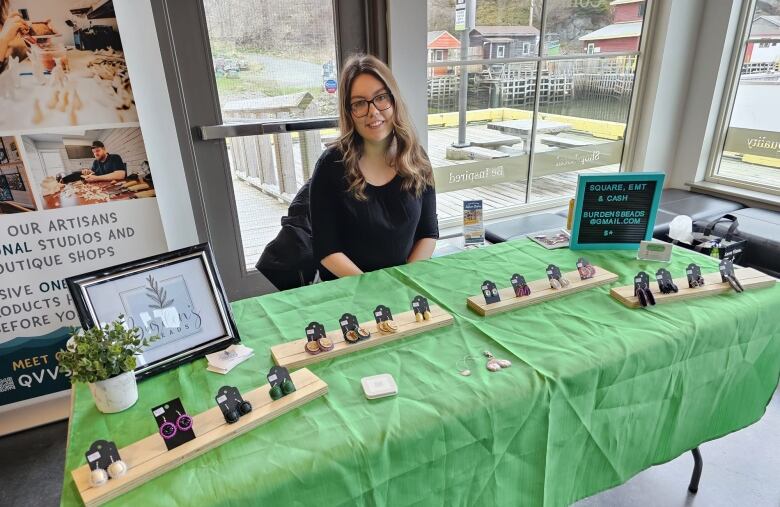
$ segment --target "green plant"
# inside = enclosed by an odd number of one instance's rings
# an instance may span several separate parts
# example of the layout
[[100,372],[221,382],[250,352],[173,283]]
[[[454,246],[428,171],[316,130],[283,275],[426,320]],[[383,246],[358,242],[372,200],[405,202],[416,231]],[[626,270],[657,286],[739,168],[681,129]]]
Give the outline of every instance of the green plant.
[[124,316],[120,315],[118,320],[102,327],[97,326],[82,332],[72,329],[70,338],[66,344],[66,348],[55,354],[59,364],[70,376],[71,382],[92,383],[110,378],[135,369],[136,365],[136,355],[152,342],[159,339],[159,335],[141,339],[141,330],[137,327],[126,329],[123,324]]

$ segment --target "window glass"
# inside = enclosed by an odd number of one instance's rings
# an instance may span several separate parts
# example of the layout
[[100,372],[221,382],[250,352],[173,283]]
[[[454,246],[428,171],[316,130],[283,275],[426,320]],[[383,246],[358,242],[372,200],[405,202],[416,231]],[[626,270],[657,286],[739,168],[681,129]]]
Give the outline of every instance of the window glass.
[[713,174],[718,177],[780,193],[780,43],[780,0],[757,1],[754,14],[751,18],[751,24],[741,67],[737,90],[729,121],[723,150]]

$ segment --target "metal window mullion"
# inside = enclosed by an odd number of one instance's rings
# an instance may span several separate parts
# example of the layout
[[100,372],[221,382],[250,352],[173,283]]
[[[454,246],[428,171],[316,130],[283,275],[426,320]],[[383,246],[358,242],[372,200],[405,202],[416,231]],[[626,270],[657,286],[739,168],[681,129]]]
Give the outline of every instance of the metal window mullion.
[[614,58],[622,56],[637,56],[641,51],[622,51],[624,52],[584,54],[572,54],[545,56],[531,56],[523,57],[503,58],[463,60],[448,60],[437,62],[429,62],[426,64],[428,68],[441,67],[453,67],[465,65],[483,65],[502,64],[545,61],[573,60],[607,58]]
[[648,50],[647,37],[653,32],[657,22],[657,17],[655,13],[655,4],[654,0],[648,0],[645,6],[642,29],[640,37],[634,74],[628,114],[624,133],[619,172],[630,172],[634,172],[634,150],[633,137],[639,117],[634,112],[645,95],[646,86],[642,77],[643,71]]
[[731,59],[729,64],[724,93],[722,97],[714,134],[710,146],[710,152],[704,177],[705,181],[716,179],[720,164],[730,120],[732,115],[737,92],[739,86],[742,66],[751,28],[748,26],[752,19],[752,14],[755,8],[756,0],[750,0],[743,5],[739,20],[740,25],[735,36],[735,47],[732,51]]
[[531,202],[532,183],[535,154],[535,144],[537,120],[539,114],[541,73],[541,65],[542,61],[541,56],[543,55],[546,25],[546,12],[547,0],[544,0],[542,4],[540,30],[540,42],[538,48],[538,53],[541,59],[537,62],[535,86],[534,105],[532,116],[531,134],[529,141],[529,160],[526,187],[526,204]]

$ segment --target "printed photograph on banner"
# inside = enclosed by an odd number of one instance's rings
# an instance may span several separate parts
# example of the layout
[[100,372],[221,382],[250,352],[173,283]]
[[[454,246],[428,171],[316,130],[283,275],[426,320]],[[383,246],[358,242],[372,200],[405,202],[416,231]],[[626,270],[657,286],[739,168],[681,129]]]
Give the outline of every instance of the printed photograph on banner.
[[33,190],[29,180],[29,176],[18,152],[16,139],[12,136],[0,137],[0,217],[7,214],[22,213],[36,210],[37,208]]
[[22,148],[37,190],[40,194],[43,209],[55,209],[117,201],[156,197],[154,185],[140,128],[130,127],[80,131],[68,130],[61,133],[41,133],[22,136]]
[[27,131],[42,128],[137,122],[138,118],[114,11],[113,0],[98,2],[91,0],[0,0],[0,112],[0,133]]

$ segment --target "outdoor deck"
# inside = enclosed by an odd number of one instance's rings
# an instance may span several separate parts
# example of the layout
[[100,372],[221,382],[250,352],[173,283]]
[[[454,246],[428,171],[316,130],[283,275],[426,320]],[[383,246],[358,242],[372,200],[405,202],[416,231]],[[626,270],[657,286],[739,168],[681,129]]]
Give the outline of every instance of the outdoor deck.
[[[266,244],[276,236],[280,227],[280,218],[286,214],[287,203],[260,190],[252,183],[253,179],[234,174],[233,183],[247,268],[252,270]],[[518,181],[437,194],[437,206],[440,223],[448,224],[458,223],[462,220],[463,200],[483,199],[485,217],[511,216],[512,209],[525,202],[526,192],[526,182],[524,178]],[[577,172],[567,172],[533,178],[531,202],[536,202],[574,195],[577,179]],[[780,186],[780,169],[748,164],[729,158],[724,158],[720,174],[745,181]],[[456,161],[446,159],[446,148],[457,140],[457,128],[431,129],[428,134],[428,153],[434,167],[473,162],[469,160]],[[489,130],[485,124],[467,126],[467,140],[479,143],[489,143],[505,135],[495,130]],[[582,134],[565,132],[558,135],[554,141],[574,143],[582,142],[597,143],[602,141]],[[298,184],[302,185],[304,181],[301,158],[298,150],[293,150]],[[619,170],[616,164],[582,172],[613,172]],[[557,149],[550,145],[543,145],[541,151]],[[523,144],[519,143],[514,147],[521,149]]]

